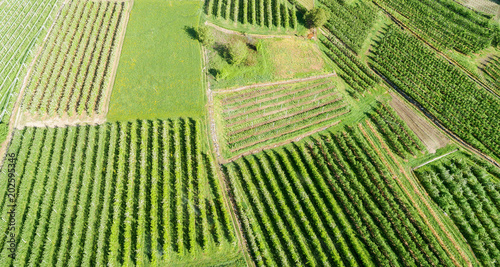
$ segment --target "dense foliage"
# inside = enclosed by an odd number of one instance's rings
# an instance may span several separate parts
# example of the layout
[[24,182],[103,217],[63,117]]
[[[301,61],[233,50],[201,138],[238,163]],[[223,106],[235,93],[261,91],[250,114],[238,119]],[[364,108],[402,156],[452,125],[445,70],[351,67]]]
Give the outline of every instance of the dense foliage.
[[222,19],[237,22],[246,25],[251,25],[272,28],[296,29],[298,25],[297,18],[297,11],[295,7],[284,0],[206,0],[205,5],[205,11],[208,16],[217,19]]
[[451,48],[466,54],[476,52],[491,45],[494,40],[495,43],[498,33],[498,28],[493,22],[473,11],[459,4],[452,0],[378,0],[374,2],[379,3],[398,18],[402,18],[408,25],[420,35],[436,44],[445,48]]
[[346,3],[346,1],[340,0],[320,0],[321,5],[328,9],[331,15],[329,20],[325,25],[326,29],[333,34],[346,45],[351,49],[357,53],[359,52],[368,35],[368,34],[374,23],[377,16],[377,9],[372,5],[363,1],[356,1],[353,3]]
[[491,58],[481,67],[481,69],[485,77],[496,92],[500,94],[500,57],[496,56],[495,56]]
[[342,115],[349,112],[349,105],[343,101],[343,97],[336,92],[330,79],[320,79],[315,81],[293,83],[284,85],[256,88],[252,88],[231,93],[217,94],[216,98],[218,109],[221,110],[220,119],[222,123],[221,127],[224,131],[224,138],[220,141],[226,141],[229,153],[237,153],[242,150],[246,150],[268,144],[277,142],[286,138],[292,138],[302,133],[326,126],[338,121]]
[[394,152],[401,157],[405,158],[409,155],[416,156],[418,151],[422,151],[424,147],[422,143],[414,133],[414,132],[410,130],[397,114],[395,113],[393,109],[379,102],[378,105],[369,115],[371,119],[377,127],[379,131],[383,133],[386,141]]
[[398,88],[403,91],[425,108],[429,112],[462,139],[486,153],[500,157],[500,135],[498,131],[500,127],[500,99],[477,85],[458,68],[450,64],[414,37],[395,26],[391,26],[386,31],[371,57],[370,64],[389,80]]
[[[15,171],[17,200],[16,215],[16,241],[18,245],[16,259],[11,263],[5,234],[0,237],[2,265],[22,266],[43,264],[49,266],[96,266],[151,263],[155,265],[197,251],[189,258],[197,258],[196,253],[222,251],[226,248],[236,246],[233,228],[223,202],[212,158],[201,151],[199,123],[190,119],[163,121],[141,121],[107,124],[99,126],[86,126],[62,128],[28,128],[16,131],[8,152],[16,155]],[[6,161],[0,175],[0,205],[1,209],[0,232],[5,233],[7,225],[7,169],[10,162]]]
[[424,265],[447,266],[453,265],[450,259],[416,211],[407,201],[381,159],[359,130],[349,128],[337,134],[325,133],[317,138],[309,138],[303,142],[245,157],[223,166],[224,172],[233,193],[233,202],[252,257],[258,266],[320,266],[324,265],[339,266],[382,266],[399,265],[403,266]]
[[128,2],[114,2],[74,1],[65,6],[37,61],[29,81],[24,98],[23,108],[34,114],[40,115],[61,116],[66,113],[70,115],[85,113],[89,115],[103,112],[105,103],[105,93],[108,87],[113,63],[116,54],[120,25],[124,23],[123,15],[128,7]]
[[314,8],[310,10],[309,10],[304,14],[304,18],[308,27],[311,28],[315,28],[322,27],[330,17],[330,15],[325,9],[321,8]]
[[453,158],[451,159],[443,159],[425,166],[415,171],[417,176],[432,198],[453,220],[468,242],[481,263],[485,266],[496,266],[500,261],[500,236],[499,232],[500,226],[500,184],[499,179],[485,169],[464,158]]
[[356,55],[341,43],[334,37],[330,35],[325,36],[327,37],[321,36],[319,38],[325,49],[322,49],[330,59],[340,68],[338,74],[354,91],[353,94],[363,93],[377,84],[381,79],[364,63],[359,60]]

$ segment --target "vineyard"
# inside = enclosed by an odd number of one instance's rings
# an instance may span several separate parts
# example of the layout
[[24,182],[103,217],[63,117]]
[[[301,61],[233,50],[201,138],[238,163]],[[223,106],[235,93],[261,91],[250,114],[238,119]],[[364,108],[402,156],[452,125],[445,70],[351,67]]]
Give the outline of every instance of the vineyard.
[[[17,154],[15,170],[17,176],[22,178],[16,186],[17,193],[16,221],[17,255],[13,263],[8,255],[7,235],[0,235],[2,265],[26,266],[40,264],[50,266],[95,266],[149,263],[163,265],[165,261],[172,263],[186,258],[193,260],[205,253],[212,257],[218,257],[228,261],[240,257],[233,228],[222,198],[215,167],[211,157],[202,151],[200,141],[200,123],[189,118],[163,121],[139,121],[64,128],[28,128],[16,131],[8,152]],[[0,232],[6,232],[8,213],[6,190],[1,190],[0,201],[1,213]],[[6,189],[7,163],[2,170],[0,184]]]
[[360,61],[354,53],[347,48],[337,39],[331,35],[327,35],[325,36],[320,36],[319,39],[324,46],[323,50],[330,59],[339,67],[339,71],[338,75],[354,90],[350,93],[355,96],[358,96],[374,86],[380,82],[380,78],[365,64]]
[[[413,204],[408,202],[395,180],[389,173],[386,160],[379,155],[380,151],[373,143],[375,139],[366,133],[374,129],[365,125],[359,129],[348,127],[337,133],[322,132],[319,136],[309,137],[302,142],[244,157],[223,166],[223,172],[231,187],[233,202],[249,248],[250,254],[257,266],[405,266],[453,266],[455,260],[449,257],[449,248],[443,249],[442,245],[419,215]],[[386,131],[385,136],[399,134]],[[418,149],[415,145],[412,150]]]
[[278,142],[287,139],[292,139],[302,133],[337,123],[343,115],[349,112],[350,106],[343,100],[343,96],[336,91],[333,81],[329,78],[321,78],[310,81],[293,83],[284,85],[255,88],[226,93],[217,93],[215,99],[215,108],[219,113],[219,127],[223,132],[222,136],[230,156],[261,146]]
[[500,260],[500,238],[499,234],[500,220],[498,216],[500,209],[500,185],[499,181],[500,175],[498,170],[483,164],[479,165],[469,158],[456,156],[450,159],[446,158],[423,167],[415,171],[416,175],[431,197],[453,220],[472,248],[480,262],[485,266],[496,266]]
[[481,50],[490,46],[493,40],[498,38],[498,27],[493,25],[488,19],[461,5],[452,0],[376,0],[375,2],[380,5],[394,16],[404,22],[420,35],[424,38],[443,48],[450,48],[466,54],[470,54]]
[[481,70],[488,81],[491,86],[492,84],[492,86],[497,93],[500,93],[500,58],[497,56],[490,58],[487,62],[480,67]]
[[410,96],[447,127],[465,141],[487,154],[500,157],[500,136],[497,131],[500,127],[500,110],[496,107],[500,106],[500,100],[494,95],[479,87],[458,68],[450,64],[415,38],[395,26],[391,26],[386,31],[371,57],[370,64],[389,80],[395,86]]
[[117,44],[120,38],[120,30],[125,22],[124,14],[128,8],[128,2],[101,1],[72,1],[62,9],[62,13],[46,43],[29,80],[23,102],[23,109],[36,116],[57,116],[81,114],[85,112],[89,116],[103,112],[106,99],[109,95],[111,69],[116,57]]
[[361,48],[367,37],[369,32],[373,25],[378,15],[378,12],[374,6],[364,2],[365,1],[357,1],[355,4],[346,2],[342,0],[320,0],[319,2],[327,8],[331,13],[331,17],[325,25],[326,29],[333,34],[351,49],[357,53],[361,50]]
[[57,0],[12,0],[12,1],[0,1],[0,42],[1,46],[0,53],[0,122],[5,121],[5,115],[10,116],[12,105],[18,93],[23,77],[27,71],[28,61],[34,54],[36,46],[41,39],[50,27],[50,25],[55,18],[61,1]]
[[211,18],[222,20],[230,21],[244,25],[259,26],[259,27],[291,29],[297,29],[298,23],[296,7],[285,0],[206,0],[205,5],[205,13]]

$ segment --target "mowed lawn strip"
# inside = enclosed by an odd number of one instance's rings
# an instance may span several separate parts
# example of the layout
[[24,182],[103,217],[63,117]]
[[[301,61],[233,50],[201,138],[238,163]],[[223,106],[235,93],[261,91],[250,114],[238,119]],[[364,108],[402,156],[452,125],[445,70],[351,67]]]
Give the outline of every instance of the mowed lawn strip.
[[205,100],[201,80],[201,54],[198,42],[192,39],[185,29],[189,27],[195,27],[198,23],[202,2],[194,1],[135,0],[128,25],[116,78],[109,107],[108,121],[120,121],[124,120],[165,118],[182,116],[201,117],[204,110]]

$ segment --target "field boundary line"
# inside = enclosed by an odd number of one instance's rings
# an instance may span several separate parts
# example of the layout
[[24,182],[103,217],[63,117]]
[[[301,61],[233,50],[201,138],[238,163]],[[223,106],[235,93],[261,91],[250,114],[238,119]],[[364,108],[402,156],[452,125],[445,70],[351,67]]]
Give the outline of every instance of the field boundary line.
[[250,255],[248,246],[243,231],[241,224],[235,211],[235,208],[228,193],[229,189],[228,184],[222,171],[221,166],[224,162],[220,154],[220,147],[218,142],[214,114],[214,107],[213,94],[210,88],[210,83],[207,77],[206,72],[207,53],[204,47],[200,45],[202,58],[202,76],[206,82],[207,106],[208,112],[209,134],[209,145],[211,148],[212,152],[215,152],[215,156],[216,170],[222,193],[222,197],[231,217],[232,224],[242,253],[243,253],[246,264],[250,267],[255,267],[255,264]]
[[445,154],[428,161],[415,167],[412,169],[413,171],[418,169],[419,168],[420,168],[430,163],[438,160],[455,152],[459,150],[458,148],[454,150]]
[[325,78],[338,76],[337,75],[334,71],[333,73],[331,73],[320,75],[312,76],[304,78],[302,78],[272,82],[258,83],[250,85],[239,87],[229,88],[220,90],[216,90],[212,92],[216,94],[225,93],[236,92],[248,89],[263,87],[278,85],[294,83],[302,82],[306,81],[310,81]]
[[[116,78],[117,71],[125,38],[127,28],[130,17],[131,12],[134,4],[134,0],[127,1],[122,1],[129,4],[125,15],[125,20],[122,26],[120,37],[120,39],[117,45],[117,48],[115,56],[114,61],[111,68],[111,76],[108,82],[108,87],[105,93],[104,98],[103,109],[100,115],[105,123],[106,120],[108,111],[109,111],[109,104],[111,99],[112,91]],[[105,0],[110,1],[112,0]]]
[[[385,143],[382,138],[367,119],[366,122],[371,131],[379,141],[384,150],[385,150],[394,163],[398,166],[399,171],[403,174],[410,183],[412,188],[419,198],[424,204],[431,214],[434,219],[438,224],[441,229],[453,245],[455,249],[460,255],[462,259],[466,262],[468,266],[472,266],[470,259],[466,255],[458,244],[456,240],[450,234],[446,229],[445,225],[437,215],[434,210],[427,201],[418,187],[405,171],[390,149]],[[392,168],[388,164],[388,168],[393,171],[392,172],[396,181],[397,181],[399,185],[405,192],[410,199],[410,200],[420,212],[419,213],[423,218],[431,230],[438,241],[445,250],[452,260],[456,266],[463,266],[458,263],[453,254],[449,250],[428,220],[427,216],[422,212],[420,208],[413,199],[413,198]],[[372,141],[369,137],[368,139],[372,144]],[[363,133],[366,134],[366,133],[363,128]],[[379,154],[381,158],[384,156]]]

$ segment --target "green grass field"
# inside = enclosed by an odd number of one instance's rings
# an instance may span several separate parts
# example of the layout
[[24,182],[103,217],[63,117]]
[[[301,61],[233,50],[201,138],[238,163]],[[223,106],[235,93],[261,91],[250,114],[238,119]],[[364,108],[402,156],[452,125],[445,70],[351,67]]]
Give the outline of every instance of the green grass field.
[[135,0],[128,25],[116,78],[109,107],[108,121],[115,121],[135,119],[149,119],[185,116],[200,118],[204,111],[205,99],[201,81],[201,55],[198,42],[190,37],[186,28],[197,26],[203,2],[197,1],[172,1],[150,0]]

